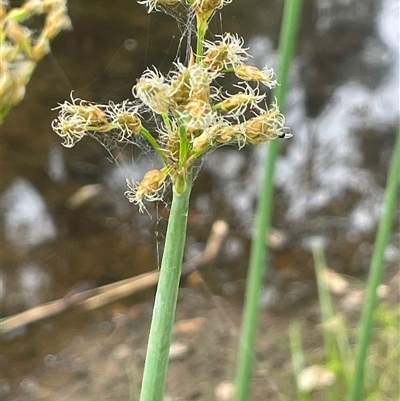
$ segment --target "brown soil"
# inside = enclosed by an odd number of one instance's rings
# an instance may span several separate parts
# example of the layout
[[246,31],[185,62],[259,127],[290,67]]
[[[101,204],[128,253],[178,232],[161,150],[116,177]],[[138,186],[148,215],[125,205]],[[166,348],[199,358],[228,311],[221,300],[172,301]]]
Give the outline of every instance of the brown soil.
[[[26,376],[12,380],[7,378],[7,366],[3,363],[2,400],[24,401],[28,400],[57,401],[78,400],[82,401],[137,400],[139,392],[151,311],[149,302],[131,306],[126,302],[116,304],[97,312],[91,318],[71,312],[29,329],[25,338],[17,337],[10,341],[6,340],[2,343],[15,351],[14,356],[17,366],[10,362],[8,366],[22,372],[28,363],[32,370],[25,368]],[[174,355],[171,360],[167,383],[166,400],[194,400],[198,401],[229,400],[230,384],[235,375],[235,362],[241,316],[241,308],[225,299],[211,294],[205,284],[181,289],[173,340]],[[285,315],[262,311],[256,353],[257,361],[253,378],[251,399],[255,401],[270,400],[295,399],[296,395],[288,333],[290,323],[297,319],[302,325],[303,344],[310,361],[323,361],[323,352],[319,305],[316,299],[307,306],[295,307]],[[341,295],[335,297],[335,305],[346,314],[351,328],[359,318],[364,283],[353,281]],[[392,274],[386,281],[387,285],[383,287],[381,300],[395,304],[399,303],[399,275]],[[42,344],[40,349],[34,347],[38,342]],[[66,330],[58,330],[59,325]]]

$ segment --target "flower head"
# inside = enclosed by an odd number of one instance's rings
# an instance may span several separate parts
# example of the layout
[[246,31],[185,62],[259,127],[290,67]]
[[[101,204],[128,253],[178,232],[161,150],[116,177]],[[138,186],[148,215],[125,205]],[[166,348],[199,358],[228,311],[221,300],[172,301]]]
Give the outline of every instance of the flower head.
[[168,112],[170,102],[168,94],[169,92],[169,86],[165,82],[165,78],[160,72],[155,69],[153,70],[148,68],[144,72],[133,89],[133,94],[149,107],[155,112],[160,114]]
[[243,123],[247,143],[254,145],[274,139],[280,137],[284,137],[287,128],[284,126],[285,122],[285,118],[280,112],[278,107],[275,103],[271,108],[252,118]]
[[62,145],[68,148],[72,147],[84,137],[87,134],[85,122],[87,121],[81,116],[76,114],[71,116],[61,115],[57,119],[53,120],[51,125],[53,130],[63,139]]
[[245,135],[244,128],[243,124],[239,123],[237,124],[227,124],[221,127],[221,129],[216,132],[215,139],[216,142],[222,144],[226,144],[235,142],[238,143],[240,148],[244,146],[245,142]]
[[266,66],[261,70],[256,67],[248,65],[240,65],[234,69],[236,76],[244,80],[249,81],[257,81],[262,83],[270,89],[273,89],[277,85],[277,81],[275,73],[273,69]]
[[64,139],[63,145],[67,147],[72,147],[86,135],[90,132],[107,132],[113,128],[108,121],[106,111],[105,113],[106,106],[103,106],[87,102],[78,98],[74,99],[71,93],[71,102],[66,101],[55,108],[60,110],[58,119],[54,120],[52,123],[52,128],[60,137]]
[[189,67],[185,67],[179,63],[176,63],[177,71],[172,72],[169,79],[169,90],[168,94],[170,109],[178,118],[183,118],[187,124],[187,115],[196,121],[204,119],[209,120],[209,115],[212,111],[211,105],[210,86],[212,78],[206,69],[200,64],[195,64]]
[[142,127],[142,123],[138,111],[140,107],[126,100],[121,103],[122,104],[117,104],[110,102],[106,112],[108,117],[110,121],[120,132],[120,133],[117,139],[118,142],[122,142],[133,134],[139,134]]
[[170,74],[169,79],[170,83],[169,96],[171,101],[172,107],[177,108],[187,103],[190,97],[191,87],[190,76],[190,72],[189,68],[178,62],[174,64],[175,68]]
[[237,93],[232,95],[225,96],[224,100],[218,103],[214,107],[214,109],[221,110],[227,112],[229,116],[234,117],[238,116],[243,115],[248,108],[253,109],[262,110],[258,105],[261,101],[265,99],[265,94],[259,95],[258,87],[252,88],[248,83],[244,82],[239,85],[234,85],[238,88],[242,90]]
[[200,135],[194,138],[192,142],[192,151],[196,154],[200,154],[202,153],[211,147],[213,143],[213,138],[209,131],[203,131]]
[[165,186],[167,175],[161,170],[154,169],[147,172],[144,176],[141,182],[137,182],[126,180],[128,188],[124,195],[128,198],[129,202],[139,205],[139,208],[141,212],[144,210],[144,200],[150,201],[154,201],[161,200],[163,196],[163,191]]
[[223,8],[226,5],[232,2],[234,0],[194,0],[191,4],[196,13],[201,19],[206,20],[210,19],[214,14],[216,10]]
[[243,48],[244,40],[237,35],[234,35],[226,32],[224,35],[217,35],[220,39],[214,42],[204,41],[205,54],[204,57],[204,64],[210,71],[222,71],[241,66],[248,58],[247,48]]

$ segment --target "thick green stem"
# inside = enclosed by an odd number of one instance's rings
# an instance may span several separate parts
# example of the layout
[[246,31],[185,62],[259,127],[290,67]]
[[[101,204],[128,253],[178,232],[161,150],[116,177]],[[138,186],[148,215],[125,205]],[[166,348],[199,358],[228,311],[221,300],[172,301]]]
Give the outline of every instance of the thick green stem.
[[[256,215],[255,228],[255,234],[252,245],[246,291],[245,302],[239,348],[236,381],[236,388],[235,401],[247,401],[252,373],[254,352],[258,321],[260,299],[265,271],[266,250],[265,239],[270,227],[272,211],[274,174],[276,161],[279,150],[279,141],[275,140],[270,143],[264,167],[265,173],[261,188]],[[288,72],[294,48],[301,8],[303,0],[287,0],[285,4],[280,39],[279,51],[281,59],[278,74],[280,83],[275,92],[279,107],[283,111],[288,78]]]
[[155,301],[150,331],[142,385],[140,401],[162,401],[164,392],[169,356],[169,352],[176,307],[186,235],[187,218],[189,205],[189,200],[192,184],[190,179],[183,194],[178,194],[174,189],[173,197],[167,231],[164,251]]
[[400,177],[400,130],[399,130],[393,155],[391,169],[389,175],[385,194],[383,214],[380,223],[371,264],[368,285],[366,293],[365,305],[361,319],[359,340],[357,350],[356,361],[353,378],[348,398],[349,401],[357,401],[362,399],[362,395],[364,376],[368,347],[369,347],[373,320],[373,314],[375,309],[377,298],[377,290],[382,278],[385,264],[384,261],[384,253],[389,241],[398,194],[399,181]]

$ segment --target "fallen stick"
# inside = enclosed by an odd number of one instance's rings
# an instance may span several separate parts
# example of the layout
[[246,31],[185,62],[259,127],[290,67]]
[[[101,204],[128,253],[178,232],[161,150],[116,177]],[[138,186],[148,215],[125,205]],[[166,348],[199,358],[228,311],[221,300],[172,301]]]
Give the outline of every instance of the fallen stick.
[[117,282],[120,284],[114,288],[109,289],[80,302],[80,305],[86,310],[92,310],[100,307],[107,304],[128,296],[150,287],[157,284],[159,276],[159,270],[153,270],[153,271],[137,276],[127,280],[123,283]]
[[[30,309],[12,316],[5,318],[0,321],[0,335],[4,335],[18,328],[26,325],[61,313],[73,306],[78,305],[86,310],[92,310],[133,294],[157,284],[159,275],[158,269],[147,273],[96,288],[76,293],[71,292],[62,298]],[[228,226],[226,222],[218,220],[213,225],[204,250],[200,255],[183,264],[182,275],[183,277],[187,276],[213,260],[217,255],[228,232]]]
[[[114,288],[105,291],[101,291],[101,293],[81,302],[81,305],[87,310],[92,310],[150,287],[155,285],[158,281],[160,271],[156,270],[127,280],[123,283],[119,282],[120,284]],[[216,256],[228,232],[228,226],[226,222],[218,219],[213,225],[204,250],[201,254],[189,261],[183,264],[182,271],[182,277],[188,276],[196,270],[213,260]]]
[[42,305],[37,306],[28,310],[12,316],[5,318],[0,321],[0,335],[6,334],[20,327],[33,322],[55,315],[59,314],[68,308],[68,306],[63,299],[61,299]]

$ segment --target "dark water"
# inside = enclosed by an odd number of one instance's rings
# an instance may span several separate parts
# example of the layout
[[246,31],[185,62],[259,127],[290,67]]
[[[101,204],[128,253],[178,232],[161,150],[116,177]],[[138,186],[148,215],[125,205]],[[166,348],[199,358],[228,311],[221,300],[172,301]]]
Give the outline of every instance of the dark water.
[[[7,117],[2,127],[2,268],[0,276],[0,293],[3,317],[61,297],[70,291],[91,288],[140,274],[157,268],[166,224],[164,209],[148,207],[153,217],[142,215],[124,197],[125,177],[142,177],[155,160],[131,148],[117,155],[118,167],[99,144],[84,140],[71,150],[63,149],[49,126],[57,114],[51,108],[68,98],[71,91],[78,97],[99,102],[118,101],[131,97],[132,86],[146,66],[155,65],[166,73],[176,57],[181,35],[172,17],[159,13],[150,15],[133,1],[112,2],[71,1],[69,7],[74,30],[60,34],[52,45],[52,54],[39,64],[29,85],[25,99]],[[295,137],[285,143],[277,170],[277,191],[273,224],[275,236],[282,239],[270,254],[270,280],[266,288],[264,300],[267,307],[291,307],[280,295],[293,280],[309,280],[313,275],[310,242],[317,236],[324,240],[329,265],[340,272],[361,274],[367,271],[379,216],[388,167],[398,126],[399,102],[398,3],[392,0],[372,1],[306,1],[293,68],[286,116]],[[216,150],[206,159],[195,184],[189,218],[188,259],[203,249],[212,223],[224,218],[230,225],[230,233],[216,263],[205,275],[211,290],[241,303],[263,148],[241,150],[227,147]],[[70,312],[60,317],[20,329],[3,340],[3,389],[5,395],[18,393],[26,379],[47,355],[63,348],[89,322],[87,313]],[[282,1],[235,1],[209,26],[212,33],[237,32],[245,38],[256,65],[276,65],[276,50]],[[392,263],[399,259],[398,234],[396,232],[386,258]],[[143,292],[139,299],[151,299],[153,289]],[[103,316],[101,311],[89,320]]]

